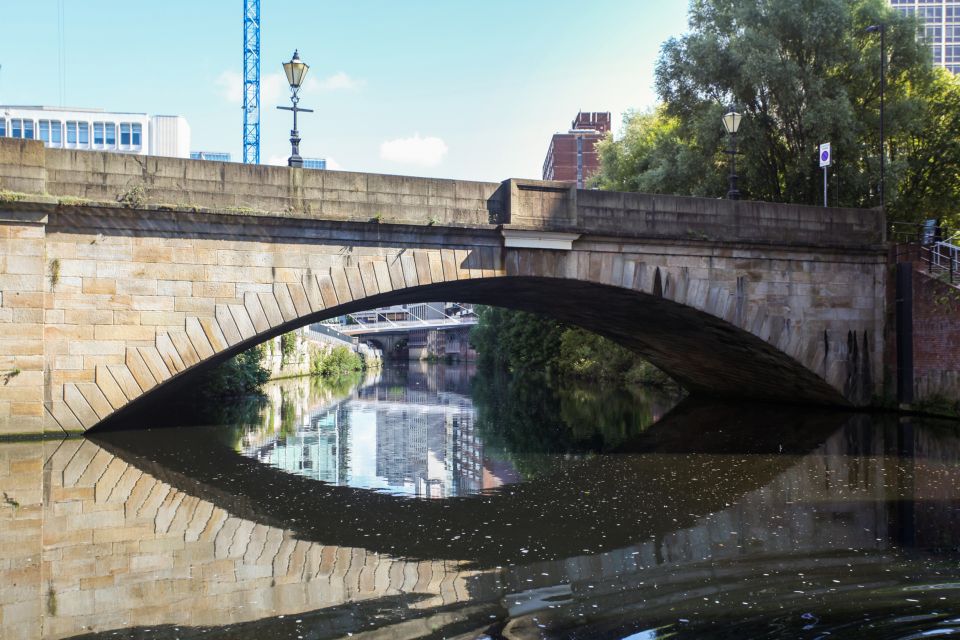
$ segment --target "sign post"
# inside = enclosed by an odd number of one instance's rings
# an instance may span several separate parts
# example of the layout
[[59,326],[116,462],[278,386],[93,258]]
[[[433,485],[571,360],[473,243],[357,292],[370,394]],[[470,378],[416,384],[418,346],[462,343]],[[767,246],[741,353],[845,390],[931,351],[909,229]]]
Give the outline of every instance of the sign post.
[[819,156],[820,166],[823,170],[823,174],[824,178],[823,185],[824,202],[823,206],[826,208],[828,205],[828,167],[832,164],[831,143],[825,143],[820,145],[819,150]]

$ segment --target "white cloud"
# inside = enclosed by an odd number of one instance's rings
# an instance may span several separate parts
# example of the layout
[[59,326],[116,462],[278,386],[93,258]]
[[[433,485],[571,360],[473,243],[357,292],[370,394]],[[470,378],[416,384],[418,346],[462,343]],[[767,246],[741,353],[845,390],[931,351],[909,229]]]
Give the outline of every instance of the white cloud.
[[228,70],[221,73],[216,80],[215,83],[220,89],[222,97],[228,102],[232,104],[242,104],[243,100],[243,79],[241,74],[234,71]]
[[305,91],[319,91],[352,90],[356,90],[364,86],[365,81],[361,79],[357,79],[352,77],[343,71],[340,71],[321,80],[314,78],[308,78],[305,87]]
[[[280,73],[268,73],[261,76],[261,109],[268,108],[279,103],[288,104],[289,87],[284,75]],[[240,105],[243,101],[243,79],[242,74],[231,70],[226,70],[217,77],[215,83],[220,89],[222,97],[229,103]]]
[[418,132],[412,137],[389,140],[382,143],[380,149],[380,157],[385,160],[400,163],[417,165],[427,167],[439,165],[448,150],[446,143],[438,137],[421,137]]
[[[268,108],[280,104],[286,105],[289,101],[289,86],[284,74],[280,72],[261,74],[261,109]],[[322,91],[355,90],[363,86],[365,81],[353,78],[341,71],[320,80],[308,77],[303,89],[303,93],[317,93]],[[231,70],[224,70],[214,82],[220,91],[222,97],[229,103],[239,105],[243,103],[243,77],[241,73]]]
[[269,73],[261,76],[261,111],[265,108],[273,109],[277,105],[283,104],[286,107],[289,103],[289,85],[283,73]]

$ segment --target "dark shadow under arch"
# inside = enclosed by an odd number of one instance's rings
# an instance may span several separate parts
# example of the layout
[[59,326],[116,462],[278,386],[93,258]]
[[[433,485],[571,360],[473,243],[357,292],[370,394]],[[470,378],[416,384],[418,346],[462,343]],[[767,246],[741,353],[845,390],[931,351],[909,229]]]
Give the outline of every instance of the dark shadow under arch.
[[344,314],[395,304],[450,300],[504,307],[544,314],[601,334],[640,354],[678,382],[693,395],[780,402],[843,406],[849,405],[841,393],[801,363],[760,338],[717,317],[666,298],[608,285],[569,279],[520,276],[503,276],[454,281],[402,289],[357,300],[284,323],[215,355],[154,388],[95,426],[94,430],[110,430],[144,426],[136,417],[154,412],[190,383],[192,376],[270,338],[314,322]]

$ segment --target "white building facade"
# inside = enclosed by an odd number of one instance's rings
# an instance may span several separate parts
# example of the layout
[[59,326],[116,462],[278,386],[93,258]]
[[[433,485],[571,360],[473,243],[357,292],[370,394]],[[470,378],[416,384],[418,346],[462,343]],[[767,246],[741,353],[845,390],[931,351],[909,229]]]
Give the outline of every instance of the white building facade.
[[892,7],[904,14],[916,17],[921,26],[924,41],[930,48],[934,65],[943,67],[955,74],[960,73],[960,0],[889,0]]
[[0,137],[42,140],[46,146],[53,148],[107,151],[143,155],[189,158],[191,137],[189,125],[184,117],[115,112],[93,109],[61,108],[41,106],[14,106],[0,105]]

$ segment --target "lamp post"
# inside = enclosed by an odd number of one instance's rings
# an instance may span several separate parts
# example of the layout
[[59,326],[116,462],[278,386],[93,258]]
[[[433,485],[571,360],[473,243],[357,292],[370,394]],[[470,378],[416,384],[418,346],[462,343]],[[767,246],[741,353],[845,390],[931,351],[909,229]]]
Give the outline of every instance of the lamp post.
[[740,199],[740,193],[737,187],[738,176],[736,174],[736,163],[735,158],[737,154],[736,147],[736,137],[742,119],[742,115],[736,111],[732,106],[729,111],[723,115],[722,120],[724,128],[729,135],[729,149],[727,152],[730,156],[730,164],[729,187],[727,198],[732,200],[736,200]]
[[886,56],[885,51],[885,24],[882,23],[866,27],[866,33],[874,33],[879,32],[880,36],[880,201],[881,211],[885,211],[885,143],[884,134],[885,120],[884,116],[885,70],[886,64],[885,60]]
[[293,127],[290,140],[292,148],[292,154],[288,160],[288,167],[303,168],[303,160],[299,153],[299,144],[301,140],[298,129],[297,120],[297,112],[313,112],[312,109],[301,108],[298,106],[299,100],[298,94],[307,73],[309,66],[301,61],[296,49],[290,62],[283,63],[283,68],[291,90],[291,97],[292,107],[277,106],[282,110],[288,110],[293,112]]

